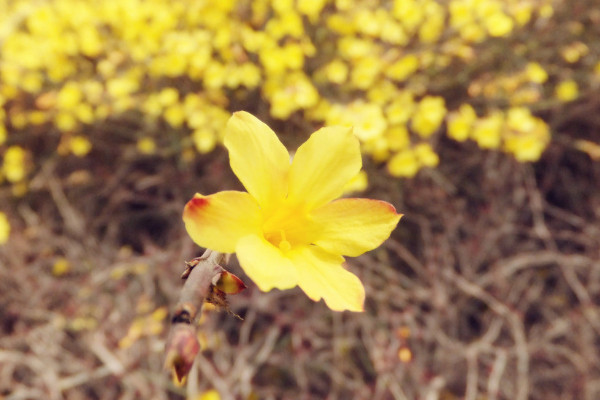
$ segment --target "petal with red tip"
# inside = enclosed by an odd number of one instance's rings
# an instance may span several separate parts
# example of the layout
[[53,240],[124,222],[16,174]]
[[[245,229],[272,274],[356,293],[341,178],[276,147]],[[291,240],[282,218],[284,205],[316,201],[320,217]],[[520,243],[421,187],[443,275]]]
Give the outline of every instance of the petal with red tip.
[[234,253],[239,238],[260,232],[260,227],[262,219],[258,205],[252,196],[245,192],[231,191],[225,191],[207,196],[197,194],[186,205],[184,209],[183,218],[187,232],[197,245],[224,253]]

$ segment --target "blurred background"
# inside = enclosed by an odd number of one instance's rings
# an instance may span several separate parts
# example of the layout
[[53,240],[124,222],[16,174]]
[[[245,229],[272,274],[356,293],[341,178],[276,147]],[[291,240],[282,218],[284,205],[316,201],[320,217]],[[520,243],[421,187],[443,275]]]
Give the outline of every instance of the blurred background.
[[[222,0],[0,0],[0,399],[401,399],[452,400],[599,399],[600,390],[600,6],[596,0]],[[203,349],[186,385],[177,387],[162,367],[170,309],[177,301],[185,261],[202,254],[185,233],[181,219],[183,205],[195,194],[242,188],[229,166],[221,141],[227,119],[236,110],[248,110],[271,126],[292,151],[321,125],[352,125],[362,145],[364,169],[348,188],[349,195],[387,200],[405,215],[389,240],[377,250],[348,261],[348,267],[364,281],[367,296],[365,313],[336,313],[308,299],[299,289],[261,293],[232,259],[229,266],[250,288],[230,298],[231,310],[244,318],[242,322],[224,312],[206,310],[198,324]]]

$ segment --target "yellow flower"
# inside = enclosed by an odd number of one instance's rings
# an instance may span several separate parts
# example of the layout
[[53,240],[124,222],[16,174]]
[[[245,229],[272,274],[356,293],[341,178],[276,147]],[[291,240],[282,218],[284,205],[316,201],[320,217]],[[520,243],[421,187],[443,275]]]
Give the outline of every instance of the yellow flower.
[[412,177],[418,172],[420,167],[419,162],[414,152],[410,149],[406,149],[399,152],[389,159],[387,166],[388,170],[392,176],[401,177]]
[[452,113],[449,116],[447,132],[448,136],[453,139],[459,141],[465,141],[468,137],[473,125],[477,118],[477,116],[473,108],[469,104],[465,103],[460,106],[459,110]]
[[69,82],[62,87],[57,96],[57,107],[64,110],[72,110],[82,101],[83,95],[79,85],[74,82]]
[[287,75],[284,81],[276,79],[269,80],[265,83],[264,88],[265,93],[271,102],[271,115],[276,118],[281,119],[286,119],[295,111],[311,107],[317,104],[319,99],[319,93],[310,80],[303,72],[298,72]]
[[407,148],[410,144],[410,135],[408,130],[405,125],[398,125],[394,126],[387,130],[386,135],[387,144],[391,150],[396,151],[401,150]]
[[204,128],[197,128],[192,134],[192,139],[194,144],[196,148],[201,154],[205,154],[211,151],[215,148],[217,140],[213,132]]
[[152,138],[148,137],[140,138],[137,142],[137,148],[140,153],[150,155],[155,153],[156,151],[156,143]]
[[555,91],[555,97],[564,102],[574,101],[579,95],[579,91],[577,83],[573,80],[566,80],[561,82],[556,86]]
[[430,96],[425,96],[418,105],[417,109],[412,119],[412,128],[422,137],[427,138],[433,134],[439,127],[447,111],[445,107],[444,99],[442,97]]
[[471,136],[481,148],[488,149],[495,149],[499,148],[501,141],[502,128],[504,121],[504,115],[499,111],[497,112],[493,112],[488,116],[479,119],[474,123],[474,127],[471,132]]
[[545,82],[548,78],[548,74],[540,64],[536,62],[531,62],[527,64],[525,72],[526,77],[532,82],[540,84]]
[[379,76],[381,68],[381,61],[376,57],[372,56],[362,58],[355,61],[351,73],[350,80],[353,87],[356,88],[365,90],[372,86]]
[[430,144],[425,142],[426,143],[421,143],[414,147],[415,157],[416,155],[417,159],[422,166],[433,167],[437,166],[439,163],[439,156],[435,153]]
[[313,24],[317,22],[320,13],[325,5],[326,0],[298,0],[298,11],[303,14],[308,16],[309,19]]
[[197,194],[186,205],[183,216],[186,228],[191,237],[198,245],[225,253],[235,252],[243,269],[261,290],[288,289],[297,285],[314,301],[321,299],[333,310],[363,311],[364,289],[359,279],[343,267],[344,256],[357,256],[380,245],[390,234],[400,219],[393,206],[385,202],[367,199],[337,199],[342,193],[346,184],[357,175],[361,168],[360,147],[350,128],[328,127],[318,130],[296,152],[291,163],[289,153],[269,127],[246,112],[237,112],[228,121],[224,142],[230,154],[230,166],[249,192],[225,191],[207,196]]
[[2,169],[3,174],[9,182],[15,183],[24,179],[26,175],[26,163],[27,153],[21,146],[11,146],[5,151]]
[[64,275],[70,271],[71,269],[71,265],[69,261],[65,258],[63,257],[59,257],[54,263],[52,269],[52,274],[55,276],[60,276]]
[[444,8],[435,2],[428,2],[425,7],[427,15],[419,29],[419,38],[422,43],[434,43],[440,38],[445,26],[446,15]]
[[348,67],[343,61],[339,59],[335,59],[327,65],[324,69],[325,75],[327,79],[331,82],[339,84],[345,82],[348,76]]
[[72,153],[78,157],[82,157],[88,154],[92,150],[92,145],[90,141],[86,138],[82,136],[75,136],[70,139],[69,146]]
[[361,100],[357,100],[348,105],[334,107],[327,117],[327,123],[332,124],[354,127],[354,134],[362,141],[367,141],[380,136],[385,132],[387,125],[383,112],[378,105],[371,103],[366,103]]
[[415,54],[409,54],[394,63],[386,69],[386,73],[388,77],[399,82],[403,82],[418,70],[419,65],[419,61]]
[[425,17],[424,9],[420,3],[414,0],[396,0],[393,7],[392,14],[399,21],[401,21],[407,31],[413,33],[421,24]]
[[490,35],[494,37],[498,37],[507,36],[513,30],[514,24],[512,19],[502,12],[498,11],[486,18],[485,25]]

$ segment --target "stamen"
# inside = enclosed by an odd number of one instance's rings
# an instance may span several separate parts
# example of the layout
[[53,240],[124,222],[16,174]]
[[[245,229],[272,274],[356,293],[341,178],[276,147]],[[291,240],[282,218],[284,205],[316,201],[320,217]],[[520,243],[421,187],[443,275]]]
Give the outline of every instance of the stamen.
[[290,250],[291,249],[291,245],[286,239],[285,232],[282,230],[280,230],[281,237],[281,241],[279,243],[279,247],[281,251],[286,252]]

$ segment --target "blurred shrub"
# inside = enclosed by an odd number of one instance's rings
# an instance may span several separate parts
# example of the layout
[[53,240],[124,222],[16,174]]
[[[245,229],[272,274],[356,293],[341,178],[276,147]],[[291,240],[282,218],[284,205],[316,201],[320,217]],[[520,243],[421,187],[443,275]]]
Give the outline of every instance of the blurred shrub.
[[115,123],[134,118],[143,126],[130,141],[139,154],[179,154],[185,159],[212,151],[220,141],[223,128],[232,110],[244,108],[260,115],[266,105],[272,118],[284,120],[299,117],[314,124],[352,124],[366,154],[379,163],[386,163],[390,175],[411,178],[422,168],[437,166],[441,134],[457,141],[473,140],[479,147],[512,153],[519,161],[536,161],[551,140],[550,127],[540,116],[584,95],[600,83],[599,47],[593,37],[600,20],[600,10],[573,15],[569,4],[544,0],[359,1],[343,0],[243,0],[213,1],[155,0],[50,0],[44,1],[8,0],[0,3],[0,154],[2,158],[0,181],[12,185],[13,196],[27,193],[27,180],[47,156],[87,158],[102,134],[115,129]]

